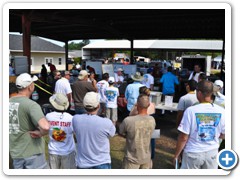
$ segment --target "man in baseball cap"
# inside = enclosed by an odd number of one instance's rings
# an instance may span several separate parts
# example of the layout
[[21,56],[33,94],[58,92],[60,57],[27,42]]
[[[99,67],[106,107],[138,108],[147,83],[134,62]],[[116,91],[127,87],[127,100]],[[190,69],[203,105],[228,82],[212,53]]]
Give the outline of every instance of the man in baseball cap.
[[16,81],[16,85],[18,89],[23,89],[27,87],[33,83],[33,82],[38,80],[37,76],[36,76],[31,77],[31,75],[27,73],[22,73],[24,74],[21,74],[17,77]]
[[214,85],[213,90],[214,99],[214,103],[225,108],[225,97],[221,92],[223,89],[223,81],[219,80],[216,80],[213,85]]
[[[78,154],[76,162],[78,169],[111,169],[110,145],[109,141],[109,137],[114,137],[116,129],[111,120],[107,118],[103,118],[97,115],[99,107],[99,98],[98,93],[94,92],[87,92],[83,100],[83,105],[87,112],[86,114],[76,115],[73,118],[73,128],[76,136],[77,142],[77,154]],[[87,141],[87,146],[86,144]]]
[[9,144],[10,154],[13,160],[13,165],[14,169],[44,169],[49,168],[45,158],[44,140],[42,137],[48,133],[50,126],[44,115],[40,106],[35,102],[29,99],[34,90],[34,84],[33,82],[37,80],[36,76],[32,77],[27,73],[23,73],[17,77],[16,81],[16,85],[18,89],[18,93],[16,96],[9,98]]
[[118,68],[116,73],[114,75],[115,77],[116,87],[120,87],[120,86],[123,82],[124,81],[123,70],[122,68]]
[[77,80],[73,83],[72,88],[73,92],[72,93],[74,101],[75,109],[75,114],[81,114],[86,113],[86,111],[84,107],[83,102],[84,96],[85,96],[87,92],[91,92],[91,91],[95,92],[98,90],[94,87],[93,87],[92,83],[88,82],[88,72],[85,70],[81,70],[78,77],[78,80]]

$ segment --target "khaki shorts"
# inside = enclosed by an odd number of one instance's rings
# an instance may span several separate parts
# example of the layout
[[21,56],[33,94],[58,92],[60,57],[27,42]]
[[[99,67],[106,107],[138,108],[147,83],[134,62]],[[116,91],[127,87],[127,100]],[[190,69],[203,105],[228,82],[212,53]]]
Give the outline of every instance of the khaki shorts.
[[126,169],[150,169],[151,167],[151,159],[149,159],[149,162],[142,164],[136,164],[127,160],[127,158],[124,158],[123,161],[123,167],[121,168]]
[[107,108],[106,111],[106,117],[110,119],[114,122],[116,122],[118,119],[118,115],[117,111],[118,113],[117,108]]
[[76,165],[75,160],[76,153],[74,150],[73,152],[67,155],[61,156],[62,155],[49,154],[49,165],[51,169],[76,169]]

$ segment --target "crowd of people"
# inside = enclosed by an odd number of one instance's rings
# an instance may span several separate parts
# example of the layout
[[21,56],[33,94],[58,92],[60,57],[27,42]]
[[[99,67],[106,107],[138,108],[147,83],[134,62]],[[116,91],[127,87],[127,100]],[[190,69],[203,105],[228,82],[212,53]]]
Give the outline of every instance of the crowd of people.
[[[16,93],[11,92],[9,103],[9,147],[13,168],[18,169],[111,169],[110,143],[109,138],[118,135],[126,139],[126,146],[122,163],[122,169],[152,169],[155,149],[155,139],[151,138],[156,125],[154,117],[155,113],[155,104],[150,101],[150,93],[153,89],[156,69],[150,67],[144,76],[139,71],[130,77],[134,81],[127,85],[124,94],[126,101],[126,118],[118,125],[118,98],[120,94],[119,89],[124,82],[123,69],[119,68],[114,77],[110,77],[108,73],[104,73],[100,81],[95,80],[95,69],[89,66],[86,70],[75,70],[61,72],[49,64],[51,70],[50,74],[53,80],[51,84],[53,94],[49,99],[52,111],[44,115],[40,104],[30,99],[34,89],[34,83],[38,78],[27,73],[20,74],[17,78],[15,83]],[[223,83],[220,79],[213,83],[207,80],[207,76],[202,73],[200,65],[195,65],[194,72],[190,75],[189,80],[185,85],[187,94],[179,99],[176,125],[179,132],[173,163],[177,160],[181,161],[181,169],[217,169],[217,162],[216,158],[221,139],[225,139],[225,98],[222,93]],[[179,80],[172,72],[172,67],[168,66],[162,72],[159,81],[162,85],[163,95],[175,96],[175,86],[179,84]],[[49,156],[48,163],[45,157],[44,138],[47,134],[49,136],[48,151]],[[47,81],[45,65],[40,75]],[[70,105],[74,105],[73,110]]]

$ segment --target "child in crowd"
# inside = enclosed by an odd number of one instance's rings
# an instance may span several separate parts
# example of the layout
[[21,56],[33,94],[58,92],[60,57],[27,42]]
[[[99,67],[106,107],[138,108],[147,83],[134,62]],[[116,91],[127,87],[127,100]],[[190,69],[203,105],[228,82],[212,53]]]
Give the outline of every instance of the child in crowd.
[[113,123],[116,127],[117,118],[118,120],[117,107],[118,107],[117,104],[117,97],[119,96],[119,92],[118,88],[114,87],[114,81],[115,83],[114,77],[110,77],[108,83],[109,81],[109,86],[110,87],[106,88],[105,95],[107,100],[106,101],[106,117],[112,120]]

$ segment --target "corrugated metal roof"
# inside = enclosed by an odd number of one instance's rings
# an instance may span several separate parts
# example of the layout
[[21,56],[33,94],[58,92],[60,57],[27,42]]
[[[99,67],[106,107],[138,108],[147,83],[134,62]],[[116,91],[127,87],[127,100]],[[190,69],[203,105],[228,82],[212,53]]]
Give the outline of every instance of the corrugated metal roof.
[[[223,41],[217,40],[134,40],[134,45],[133,45],[135,49],[170,49],[189,50],[211,50],[222,51]],[[101,49],[99,48],[106,49],[130,49],[130,41],[126,40],[107,40],[105,41],[100,41],[89,44],[83,47],[85,49]]]

